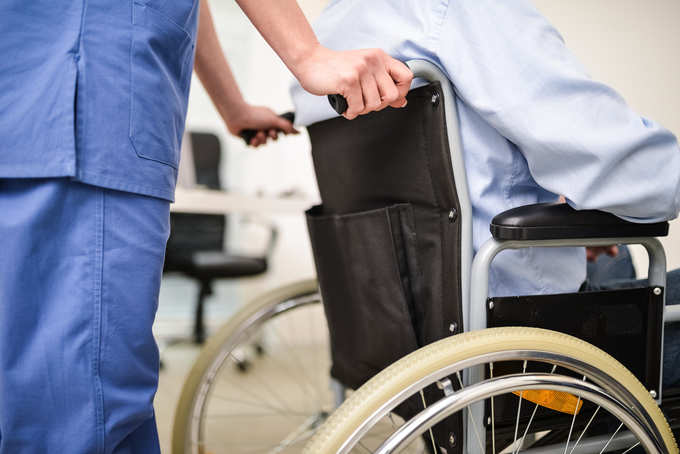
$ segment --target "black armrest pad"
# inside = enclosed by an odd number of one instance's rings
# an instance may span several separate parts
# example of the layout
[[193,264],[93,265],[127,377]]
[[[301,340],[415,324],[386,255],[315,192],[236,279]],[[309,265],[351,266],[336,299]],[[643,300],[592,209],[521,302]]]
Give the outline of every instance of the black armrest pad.
[[492,220],[490,228],[493,237],[498,240],[528,240],[573,239],[627,237],[658,237],[667,235],[669,227],[668,222],[663,222],[648,224],[634,223],[623,220],[612,214],[595,210],[582,210],[578,211],[565,203],[543,203],[514,208],[498,215]]

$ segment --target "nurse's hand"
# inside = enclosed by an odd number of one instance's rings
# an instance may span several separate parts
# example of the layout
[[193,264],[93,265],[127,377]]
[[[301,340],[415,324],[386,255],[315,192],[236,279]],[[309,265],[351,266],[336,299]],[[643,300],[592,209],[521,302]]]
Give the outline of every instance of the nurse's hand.
[[388,106],[403,107],[407,104],[405,97],[409,90],[413,75],[405,64],[392,58],[380,49],[367,49],[347,51],[333,51],[317,44],[310,52],[303,54],[291,68],[304,89],[313,94],[320,95],[339,94],[345,97],[349,105],[343,116],[349,119],[374,111],[381,110]]
[[276,140],[280,131],[286,134],[299,134],[290,121],[278,115],[269,108],[260,106],[253,106],[245,103],[231,108],[228,114],[223,115],[226,125],[230,133],[237,137],[241,131],[249,129],[256,130],[259,132],[250,140],[249,145],[256,147],[265,144],[270,139]]

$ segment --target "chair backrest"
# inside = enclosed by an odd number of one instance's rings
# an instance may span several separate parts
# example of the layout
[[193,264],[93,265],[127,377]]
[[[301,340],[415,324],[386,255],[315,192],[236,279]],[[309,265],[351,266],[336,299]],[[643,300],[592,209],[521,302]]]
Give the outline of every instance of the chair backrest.
[[221,183],[220,174],[220,166],[222,158],[220,139],[213,133],[190,132],[190,139],[192,144],[193,160],[195,168],[196,184],[211,189],[217,190],[224,189]]
[[[226,219],[224,215],[189,213],[171,213],[171,232],[166,249],[165,271],[182,271],[191,267],[193,253],[200,251],[222,251],[224,247],[224,240],[226,229]],[[211,189],[217,190],[222,189],[220,180],[221,146],[219,139],[215,134],[191,132],[189,136],[194,167],[196,184]]]

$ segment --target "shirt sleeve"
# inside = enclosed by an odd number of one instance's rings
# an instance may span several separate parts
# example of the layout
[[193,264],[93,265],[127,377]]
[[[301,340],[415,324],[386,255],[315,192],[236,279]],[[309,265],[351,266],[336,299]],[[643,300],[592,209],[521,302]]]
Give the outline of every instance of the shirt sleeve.
[[680,210],[680,150],[675,136],[657,124],[636,114],[613,89],[592,79],[567,49],[561,36],[528,0],[451,0],[437,37],[435,52],[440,64],[453,82],[460,98],[505,137],[517,146],[526,159],[533,178],[539,185],[556,194],[564,194],[575,209],[600,209],[634,222],[652,222],[675,218]]

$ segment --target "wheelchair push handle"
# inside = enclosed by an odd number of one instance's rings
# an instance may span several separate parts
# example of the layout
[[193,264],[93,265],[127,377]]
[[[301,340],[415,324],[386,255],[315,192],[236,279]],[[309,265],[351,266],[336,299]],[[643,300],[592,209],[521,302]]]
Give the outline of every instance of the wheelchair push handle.
[[339,94],[332,94],[328,96],[328,100],[331,106],[338,114],[342,115],[347,110],[348,106],[347,101],[345,97]]
[[[341,115],[345,113],[348,107],[348,103],[345,97],[339,94],[331,94],[327,96],[329,102],[331,106],[337,113]],[[410,70],[414,70],[409,65],[409,62],[403,62]]]
[[[240,131],[238,135],[244,141],[246,145],[249,145],[251,140],[254,138],[259,131],[254,129],[245,129]],[[282,114],[279,116],[293,123],[295,119],[295,112],[286,112]]]

